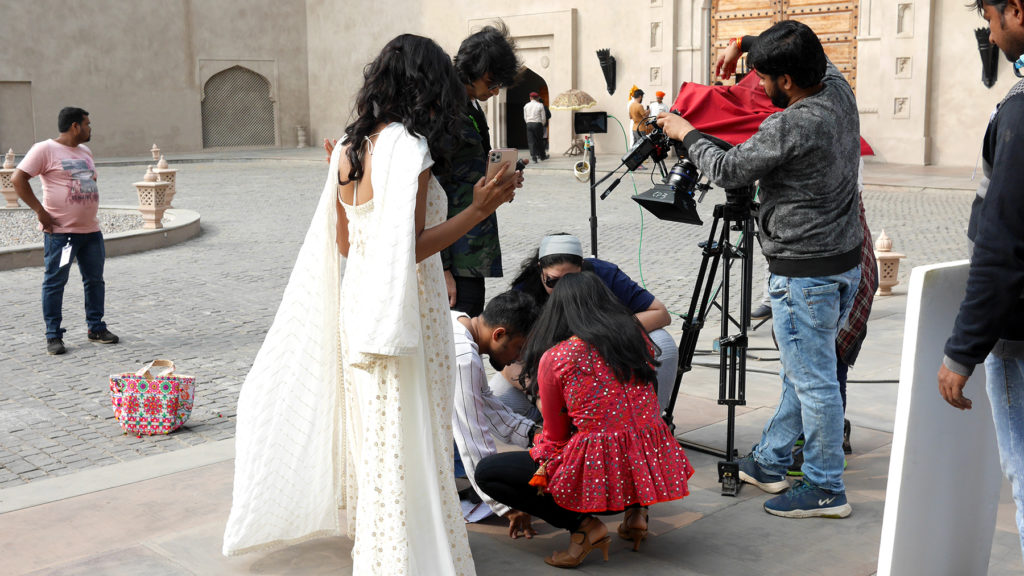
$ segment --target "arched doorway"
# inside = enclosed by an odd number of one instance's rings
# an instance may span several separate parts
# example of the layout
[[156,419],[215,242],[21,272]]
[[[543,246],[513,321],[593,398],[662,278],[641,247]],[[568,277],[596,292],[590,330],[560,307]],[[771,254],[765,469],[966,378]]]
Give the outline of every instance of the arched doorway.
[[274,103],[270,95],[270,84],[265,77],[242,66],[233,66],[211,77],[204,86],[201,108],[203,139],[203,147],[246,146],[275,146],[277,142]]
[[506,145],[511,148],[524,149],[528,147],[525,122],[523,118],[523,107],[530,101],[529,94],[533,92],[537,92],[546,105],[550,105],[550,99],[547,84],[544,79],[528,68],[524,68],[513,85],[506,90],[505,108],[506,128]]

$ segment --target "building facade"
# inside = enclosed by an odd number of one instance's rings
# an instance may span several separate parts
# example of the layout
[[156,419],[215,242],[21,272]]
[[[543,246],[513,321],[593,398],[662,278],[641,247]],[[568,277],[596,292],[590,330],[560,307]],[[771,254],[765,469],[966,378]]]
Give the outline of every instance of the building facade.
[[[987,24],[960,0],[597,0],[519,0],[514,3],[472,2],[468,0],[395,0],[385,3],[362,0],[175,0],[99,0],[87,3],[1,0],[0,35],[8,48],[0,63],[0,146],[23,153],[28,144],[56,134],[56,112],[66,104],[88,109],[97,128],[94,149],[98,155],[139,155],[155,141],[168,153],[241,146],[296,146],[298,125],[307,128],[311,144],[338,136],[350,119],[354,94],[361,82],[363,68],[389,38],[405,31],[430,36],[452,55],[469,31],[499,18],[509,26],[526,67],[522,81],[485,104],[496,145],[526,146],[521,110],[531,90],[551,98],[570,88],[583,90],[598,100],[592,111],[606,110],[628,129],[627,93],[634,83],[650,97],[660,89],[671,102],[683,82],[711,83],[711,60],[735,36],[758,31],[786,17],[806,22],[819,34],[830,57],[844,71],[857,93],[863,135],[882,162],[962,166],[975,165],[988,115],[1015,80],[1011,65],[1000,56],[997,83],[986,89],[974,30]],[[549,131],[552,154],[560,154],[572,141],[572,112],[553,111]],[[624,134],[611,119],[608,134],[594,136],[598,152],[623,153],[626,149]],[[616,61],[615,91],[610,94],[595,51],[607,48]]]
[[247,2],[219,0],[92,0],[83,3],[60,0],[0,0],[0,41],[4,44],[0,61],[0,147],[23,154],[33,142],[57,136],[57,114],[63,106],[77,106],[89,110],[95,137],[90,146],[97,156],[142,156],[155,142],[168,153],[196,151],[211,146],[296,146],[296,125],[309,125],[305,0],[284,0]]

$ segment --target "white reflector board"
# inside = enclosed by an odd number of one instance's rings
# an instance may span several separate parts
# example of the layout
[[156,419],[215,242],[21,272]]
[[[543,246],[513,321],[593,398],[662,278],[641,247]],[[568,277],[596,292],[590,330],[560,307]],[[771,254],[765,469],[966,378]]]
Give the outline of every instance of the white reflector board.
[[939,394],[936,375],[965,290],[969,262],[961,261],[913,268],[909,287],[899,387],[877,572],[878,576],[958,576],[987,573],[1002,479],[989,401],[985,389],[984,365],[978,365],[963,392],[973,401],[973,410],[960,411],[947,404]]

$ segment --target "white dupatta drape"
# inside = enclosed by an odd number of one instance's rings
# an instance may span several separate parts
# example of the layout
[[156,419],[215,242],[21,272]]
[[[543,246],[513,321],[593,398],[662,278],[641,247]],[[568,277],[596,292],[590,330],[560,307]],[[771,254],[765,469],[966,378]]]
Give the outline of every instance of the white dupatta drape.
[[[433,164],[425,139],[410,134],[397,122],[380,132],[375,147],[371,176],[374,191],[373,206],[357,206],[364,241],[352,244],[348,261],[340,257],[336,244],[336,208],[338,163],[343,146],[338,146],[332,155],[327,180],[274,321],[244,383],[239,397],[233,502],[224,537],[223,554],[230,555],[294,544],[306,539],[339,534],[338,507],[348,508],[348,536],[355,537],[356,471],[366,414],[358,414],[365,406],[350,405],[355,395],[345,389],[346,362],[367,369],[386,357],[424,355],[415,246],[415,212],[419,175]],[[445,304],[438,257],[437,265],[438,305]],[[469,558],[464,534],[456,551]],[[350,300],[340,302],[346,263],[351,276],[344,278],[344,292]],[[342,337],[347,347],[343,358]],[[440,380],[450,382],[447,372]]]
[[338,160],[342,146],[337,146],[332,156],[326,183],[272,325],[241,388],[237,411],[235,471],[232,508],[224,535],[223,554],[236,555],[257,549],[284,546],[311,538],[339,534],[338,508],[345,502],[351,487],[347,481],[344,424],[340,417],[344,384],[340,367],[339,297],[345,259],[340,256],[336,243],[336,199]]

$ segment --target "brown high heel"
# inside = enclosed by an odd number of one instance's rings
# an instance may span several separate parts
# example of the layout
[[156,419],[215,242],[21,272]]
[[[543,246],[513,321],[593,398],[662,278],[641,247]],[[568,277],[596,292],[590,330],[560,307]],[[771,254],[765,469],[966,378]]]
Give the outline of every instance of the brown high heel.
[[[647,526],[648,520],[648,507],[639,507],[637,508],[629,508],[625,511],[623,521],[618,527],[617,531],[620,537],[624,539],[633,541],[633,552],[638,551],[641,541],[647,538],[648,530]],[[644,528],[630,527],[629,525],[633,519],[642,513]]]
[[[551,556],[545,558],[545,562],[550,565],[561,568],[574,568],[580,565],[593,548],[599,548],[603,553],[603,558],[606,563],[608,561],[609,549],[611,538],[607,535],[595,542],[590,542],[587,530],[581,525],[577,531],[571,532],[571,542],[580,546],[581,550],[577,555],[573,555],[567,551],[557,551]],[[584,522],[589,524],[593,521],[600,521],[592,517]]]

